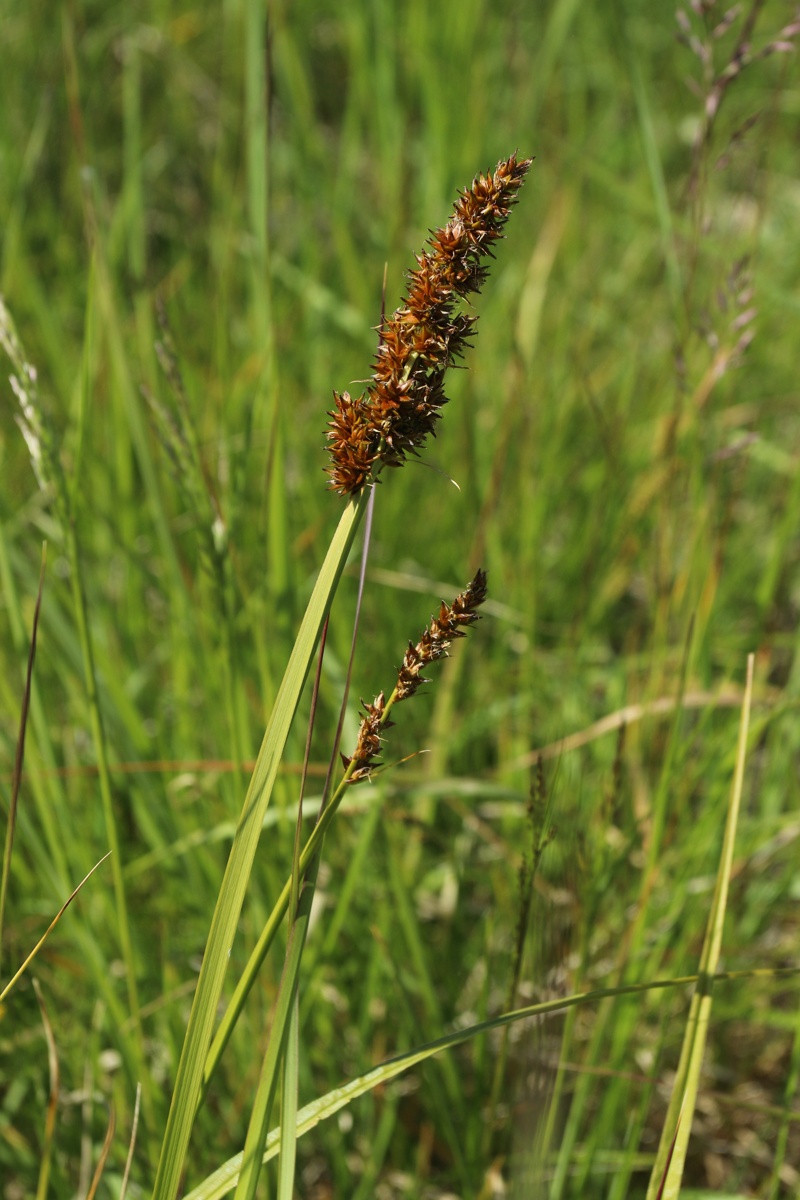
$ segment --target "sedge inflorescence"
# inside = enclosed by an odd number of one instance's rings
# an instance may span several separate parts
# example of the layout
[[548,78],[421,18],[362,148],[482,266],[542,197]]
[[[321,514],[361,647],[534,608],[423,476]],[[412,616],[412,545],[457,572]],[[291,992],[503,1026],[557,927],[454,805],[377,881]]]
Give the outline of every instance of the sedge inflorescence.
[[458,302],[479,291],[488,273],[483,261],[492,255],[492,245],[502,237],[502,231],[532,161],[512,156],[499,162],[495,170],[477,177],[470,188],[461,192],[450,221],[430,236],[428,250],[417,256],[418,267],[409,273],[407,293],[403,304],[381,325],[371,384],[366,392],[354,399],[348,392],[334,393],[335,405],[327,434],[332,465],[328,469],[332,487],[343,496],[360,492],[375,476],[380,465],[399,466],[434,432],[446,399],[443,386],[446,369],[462,355],[471,338],[477,316],[458,310]]
[[430,682],[422,676],[423,669],[430,663],[447,656],[451,641],[466,636],[466,630],[480,618],[475,610],[487,599],[486,572],[479,569],[473,579],[451,604],[441,603],[438,615],[431,619],[417,645],[409,642],[395,687],[388,700],[382,691],[371,704],[365,703],[355,751],[351,757],[341,755],[350,782],[357,782],[369,778],[372,770],[381,765],[377,760],[381,747],[383,732],[394,723],[388,718],[393,705],[414,695],[422,683]]

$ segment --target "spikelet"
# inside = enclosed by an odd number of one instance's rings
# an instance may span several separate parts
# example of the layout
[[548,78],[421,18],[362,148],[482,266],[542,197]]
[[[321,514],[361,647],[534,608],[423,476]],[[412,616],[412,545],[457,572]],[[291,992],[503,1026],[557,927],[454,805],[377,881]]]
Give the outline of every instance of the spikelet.
[[451,640],[466,636],[466,629],[481,618],[475,610],[485,601],[487,593],[486,572],[479,569],[473,579],[450,605],[442,601],[438,616],[432,619],[417,644],[410,643],[404,657],[395,688],[388,700],[383,692],[378,695],[373,704],[363,703],[364,710],[354,754],[350,757],[342,756],[345,769],[349,771],[349,782],[356,782],[369,778],[372,770],[382,765],[376,760],[381,748],[383,732],[392,725],[389,715],[394,704],[411,697],[426,680],[421,673],[427,664],[447,656]]
[[462,356],[473,335],[476,317],[457,308],[458,302],[479,291],[488,273],[483,261],[492,254],[532,161],[511,156],[493,171],[477,177],[470,188],[461,192],[450,221],[429,238],[429,248],[417,257],[417,267],[409,273],[406,300],[381,327],[370,388],[354,400],[348,392],[336,393],[327,435],[332,465],[328,469],[332,488],[343,495],[358,493],[374,477],[376,465],[401,466],[409,454],[415,454],[435,429],[445,402],[444,379],[447,368]]

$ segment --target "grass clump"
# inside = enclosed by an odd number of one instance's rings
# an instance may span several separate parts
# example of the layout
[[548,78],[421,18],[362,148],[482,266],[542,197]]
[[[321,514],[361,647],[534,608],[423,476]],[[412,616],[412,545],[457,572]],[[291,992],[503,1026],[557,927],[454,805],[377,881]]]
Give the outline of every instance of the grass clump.
[[[626,1196],[673,1190],[681,1170],[684,1192],[793,1195],[799,1154],[797,956],[796,23],[778,2],[693,5],[679,18],[632,4],[11,9],[1,87],[0,284],[16,389],[0,432],[0,812],[15,814],[5,860],[2,990],[67,897],[115,842],[113,856],[92,875],[3,1000],[0,1045],[0,1180],[15,1195]],[[472,615],[481,575],[398,661],[432,596],[456,597],[466,564],[487,566],[491,590],[471,649],[444,662],[391,733],[391,691],[360,707],[349,694],[372,697],[381,680],[416,679]],[[322,487],[322,414],[332,384],[364,373],[384,275],[414,264],[403,294],[384,305],[370,379],[334,394],[328,477],[342,507]],[[529,163],[505,158],[460,194],[451,220],[412,256],[459,182],[515,144],[536,149],[536,174],[505,225]],[[479,355],[446,380],[454,419],[441,422],[447,371],[475,332],[471,305],[488,263]],[[37,657],[27,684],[41,541],[48,540]],[[23,772],[14,771],[21,712],[28,709]]]

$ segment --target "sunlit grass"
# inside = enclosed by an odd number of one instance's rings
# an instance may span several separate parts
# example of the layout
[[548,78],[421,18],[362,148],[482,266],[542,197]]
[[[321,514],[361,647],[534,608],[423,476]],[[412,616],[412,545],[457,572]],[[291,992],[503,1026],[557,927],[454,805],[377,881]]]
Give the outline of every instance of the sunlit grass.
[[[109,818],[120,842],[113,874],[109,864],[88,881],[40,953],[35,968],[59,1057],[61,1090],[48,1158],[44,1155],[50,1082],[43,1024],[27,974],[6,1001],[0,1022],[0,1176],[10,1196],[35,1194],[47,1159],[50,1196],[86,1194],[114,1110],[116,1130],[100,1194],[118,1196],[139,1081],[143,1103],[128,1195],[150,1195],[202,953],[251,770],[342,505],[326,488],[325,417],[334,389],[360,393],[376,343],[385,267],[390,314],[404,295],[403,275],[457,189],[515,148],[536,158],[477,308],[480,331],[435,440],[376,488],[374,525],[342,750],[352,753],[360,700],[394,680],[407,643],[480,564],[490,573],[486,620],[439,671],[435,686],[406,708],[381,753],[389,769],[348,792],[326,844],[300,974],[297,1067],[301,1111],[392,1056],[499,1015],[508,1003],[519,917],[519,869],[531,857],[530,789],[549,798],[553,836],[540,858],[516,1003],[697,972],[723,843],[749,652],[756,655],[747,761],[725,922],[722,969],[784,967],[797,963],[797,121],[799,102],[794,54],[774,54],[748,66],[723,96],[693,197],[693,145],[712,82],[692,48],[677,43],[672,12],[555,2],[11,7],[0,76],[0,290],[37,369],[64,473],[62,510],[37,486],[8,385],[0,391],[0,732],[2,810],[7,813],[42,544],[49,542],[25,761],[4,917],[2,989],[78,882],[109,848]],[[684,989],[612,999],[511,1028],[500,1103],[491,1110],[501,1033],[484,1033],[367,1095],[298,1140],[297,1195],[644,1196],[667,1114],[691,995]],[[769,977],[716,984],[693,1136],[688,1140],[686,1186],[723,1194],[793,1195],[799,1158],[796,983]],[[286,949],[281,931],[196,1118],[187,1190],[242,1150]],[[308,696],[299,701],[231,949],[224,1001],[240,977],[291,868]],[[317,811],[348,667],[358,567],[346,566],[332,614],[305,797],[307,815]],[[741,22],[715,40],[693,15],[691,33],[724,70],[740,36]],[[767,0],[751,37],[756,53],[776,38],[786,16]]]

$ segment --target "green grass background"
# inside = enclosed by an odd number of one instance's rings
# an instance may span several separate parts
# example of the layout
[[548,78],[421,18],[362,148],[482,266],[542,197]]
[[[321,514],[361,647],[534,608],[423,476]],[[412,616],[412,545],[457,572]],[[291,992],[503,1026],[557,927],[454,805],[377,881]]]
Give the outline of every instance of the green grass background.
[[[71,490],[110,761],[158,766],[150,772],[114,769],[112,780],[143,1022],[145,1104],[130,1195],[148,1195],[202,948],[248,774],[309,592],[342,506],[325,488],[324,428],[332,391],[369,376],[386,264],[389,312],[429,229],[446,221],[456,189],[515,148],[536,158],[481,300],[477,340],[425,459],[381,480],[345,749],[357,731],[357,698],[391,687],[406,643],[482,564],[490,572],[487,617],[388,735],[385,762],[427,751],[356,790],[329,843],[301,989],[301,1103],[397,1052],[503,1009],[511,976],[532,752],[625,706],[704,691],[725,699],[629,725],[546,761],[556,832],[541,866],[519,998],[693,971],[699,955],[725,816],[747,652],[757,653],[753,733],[723,954],[728,969],[797,962],[799,440],[796,336],[800,266],[796,58],[786,53],[752,64],[724,96],[695,204],[686,188],[703,101],[685,83],[703,80],[698,58],[676,40],[674,13],[652,2],[351,2],[7,3],[0,14],[5,64],[0,76],[0,287],[39,375]],[[643,1196],[690,1000],[683,992],[627,1001],[515,1031],[497,1119],[487,1107],[498,1043],[486,1038],[414,1073],[299,1142],[299,1196],[493,1196],[493,1171],[516,1196]],[[42,539],[48,539],[48,570],[3,957],[6,978],[74,885],[107,848],[65,548],[50,498],[37,489],[5,379],[0,397],[0,796],[6,811]],[[54,1197],[79,1192],[115,1104],[118,1130],[100,1195],[117,1196],[132,1115],[136,1060],[109,868],[100,869],[36,963],[61,1060],[61,1088],[49,1189]],[[793,1196],[798,1183],[796,985],[766,980],[717,989],[705,1073],[686,1185],[739,1195]],[[9,1200],[36,1192],[49,1084],[45,1041],[33,990],[26,982],[9,998],[0,1020],[0,1177]],[[194,1131],[189,1183],[241,1148],[281,960],[269,961]],[[303,724],[298,722],[264,835],[231,967],[242,966],[290,864]],[[176,481],[147,402],[175,405],[156,358],[157,299],[165,306],[213,505]],[[313,760],[325,764],[343,684],[356,584],[352,570],[334,608]],[[739,362],[706,387],[716,352],[736,343],[736,315],[756,305],[755,338]],[[788,6],[766,0],[752,41],[758,50],[789,20]],[[221,580],[205,569],[214,504],[227,529]],[[720,70],[737,31],[714,43]]]

